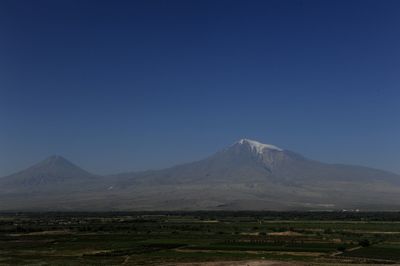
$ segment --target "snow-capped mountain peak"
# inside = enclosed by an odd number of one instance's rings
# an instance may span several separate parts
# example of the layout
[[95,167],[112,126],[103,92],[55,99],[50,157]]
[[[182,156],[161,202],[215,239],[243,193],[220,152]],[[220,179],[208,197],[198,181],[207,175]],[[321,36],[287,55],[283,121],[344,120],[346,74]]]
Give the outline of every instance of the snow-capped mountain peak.
[[264,144],[254,140],[246,139],[242,139],[237,142],[237,143],[243,145],[249,145],[253,151],[258,152],[256,153],[262,154],[265,149],[273,150],[278,151],[282,151],[284,150],[276,146],[268,144]]

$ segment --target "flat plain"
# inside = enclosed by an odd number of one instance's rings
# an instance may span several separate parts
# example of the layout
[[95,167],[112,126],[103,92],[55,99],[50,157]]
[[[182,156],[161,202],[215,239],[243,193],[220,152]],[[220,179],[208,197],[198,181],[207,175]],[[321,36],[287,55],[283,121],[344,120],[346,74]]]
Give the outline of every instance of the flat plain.
[[205,212],[164,212],[94,213],[1,213],[0,218],[0,265],[180,265],[184,266],[205,265],[209,266],[226,265],[334,265],[395,264],[400,263],[400,213],[390,212],[373,213],[343,212],[234,212],[203,211]]

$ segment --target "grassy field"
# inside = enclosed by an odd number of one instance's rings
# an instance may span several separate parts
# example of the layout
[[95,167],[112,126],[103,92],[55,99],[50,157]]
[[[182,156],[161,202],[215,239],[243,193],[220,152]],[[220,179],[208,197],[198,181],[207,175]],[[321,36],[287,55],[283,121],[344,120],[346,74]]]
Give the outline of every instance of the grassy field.
[[302,265],[335,265],[344,263],[359,264],[375,264],[400,263],[400,213],[327,213],[227,212],[199,212],[177,213],[152,212],[148,213],[6,213],[0,214],[0,265],[178,265],[182,263],[220,261],[282,261]]

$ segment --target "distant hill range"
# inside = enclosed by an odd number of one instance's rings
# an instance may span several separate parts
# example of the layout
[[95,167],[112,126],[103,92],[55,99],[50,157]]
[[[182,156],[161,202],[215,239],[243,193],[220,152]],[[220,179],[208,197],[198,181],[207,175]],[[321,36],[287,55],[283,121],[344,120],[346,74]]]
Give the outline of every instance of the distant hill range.
[[400,175],[380,170],[357,166],[324,163],[308,159],[296,153],[248,139],[243,139],[201,161],[184,164],[161,170],[125,173],[109,176],[94,175],[78,167],[60,156],[53,156],[25,170],[0,179],[0,211],[103,211],[156,210],[343,210],[400,210]]

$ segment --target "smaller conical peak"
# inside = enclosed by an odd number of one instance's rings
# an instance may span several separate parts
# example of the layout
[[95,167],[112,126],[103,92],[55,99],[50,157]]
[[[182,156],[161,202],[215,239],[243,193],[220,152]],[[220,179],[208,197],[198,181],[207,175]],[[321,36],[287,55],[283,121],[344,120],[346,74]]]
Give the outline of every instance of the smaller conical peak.
[[268,149],[271,150],[279,151],[283,151],[284,150],[276,146],[268,144],[264,144],[260,142],[254,140],[246,139],[242,139],[238,141],[237,144],[246,145],[250,146],[251,149],[256,152],[260,154],[262,154],[264,150]]
[[69,161],[63,157],[59,155],[53,155],[47,158],[43,161],[38,164],[38,166],[64,166],[62,167],[69,166],[76,166]]
[[62,156],[58,155],[53,155],[49,157],[48,157],[44,160],[31,167],[31,169],[33,169],[41,171],[47,173],[51,172],[57,174],[57,175],[61,173],[64,174],[68,173],[68,175],[73,176],[87,175],[89,173],[66,159]]

